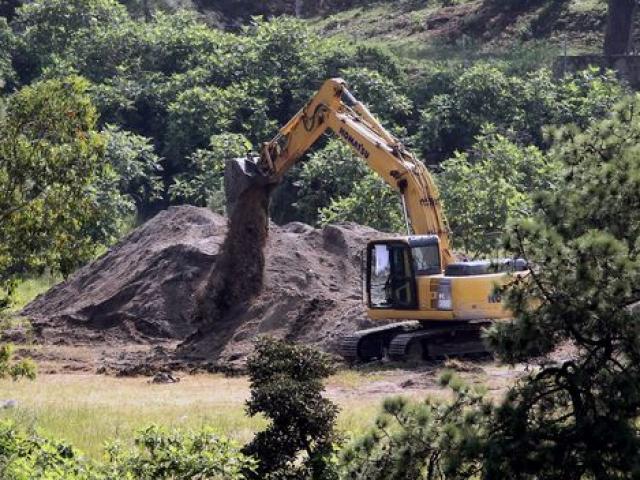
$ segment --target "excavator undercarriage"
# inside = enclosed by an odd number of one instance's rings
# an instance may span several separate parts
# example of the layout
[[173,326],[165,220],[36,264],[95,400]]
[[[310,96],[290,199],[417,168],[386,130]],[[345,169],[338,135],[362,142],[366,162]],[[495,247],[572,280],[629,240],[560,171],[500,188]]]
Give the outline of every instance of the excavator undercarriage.
[[347,362],[360,363],[386,359],[399,362],[418,363],[425,360],[433,360],[451,356],[470,356],[485,355],[489,352],[482,338],[482,330],[492,324],[490,320],[479,320],[471,322],[403,322],[359,331],[344,337],[340,340],[339,353]]

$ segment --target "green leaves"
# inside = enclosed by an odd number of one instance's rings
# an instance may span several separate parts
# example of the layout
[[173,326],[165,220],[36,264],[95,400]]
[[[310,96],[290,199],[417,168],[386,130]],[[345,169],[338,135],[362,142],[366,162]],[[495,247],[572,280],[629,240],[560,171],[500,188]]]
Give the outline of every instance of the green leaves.
[[487,431],[493,410],[491,403],[481,392],[465,384],[451,372],[445,372],[441,379],[441,385],[451,387],[453,400],[441,402],[428,398],[423,401],[413,401],[403,397],[393,397],[385,399],[380,414],[371,430],[345,447],[341,454],[343,478],[375,480],[424,478],[429,480],[478,478],[477,474],[481,471],[481,464],[478,460],[478,454]]
[[35,433],[25,433],[8,422],[0,422],[0,472],[5,480],[108,480],[117,478],[131,480],[189,480],[196,479],[219,480],[241,480],[255,469],[255,461],[240,453],[234,443],[218,436],[208,429],[195,432],[170,431],[154,426],[142,430],[134,438],[134,447],[126,449],[118,444],[107,445],[105,463],[94,463],[87,460],[70,445],[45,438]]
[[639,201],[636,176],[640,163],[636,150],[638,131],[638,99],[634,97],[615,107],[611,116],[590,126],[582,132],[570,127],[554,134],[558,143],[551,149],[550,158],[563,162],[565,173],[554,190],[536,198],[532,218],[514,223],[508,245],[515,255],[526,257],[534,267],[528,281],[517,282],[505,291],[508,305],[515,313],[515,321],[494,326],[489,338],[499,356],[511,362],[527,360],[536,355],[544,355],[563,345],[574,345],[575,353],[568,359],[548,360],[513,388],[505,403],[498,409],[495,421],[496,433],[488,442],[487,477],[498,474],[509,476],[535,475],[540,478],[635,478],[640,464],[637,421],[640,410],[640,372],[639,315],[628,307],[639,300],[640,265],[638,252]]
[[203,206],[207,206],[220,213],[224,213],[225,205],[224,188],[223,184],[224,176],[225,161],[236,158],[244,158],[249,154],[252,148],[251,144],[243,135],[237,134],[212,135],[209,142],[209,148],[197,150],[187,158],[189,164],[184,173],[176,176],[169,190],[172,200]]
[[95,210],[94,197],[88,194],[90,187],[103,168],[104,138],[94,130],[97,114],[86,93],[87,82],[77,76],[60,80],[45,81],[23,89],[9,98],[5,111],[0,118],[0,217],[3,227],[0,233],[0,285],[4,286],[19,273],[48,266],[67,274],[80,261],[93,253],[94,241],[85,234],[85,227],[93,222],[98,214]]
[[333,431],[338,409],[332,402],[322,397],[322,380],[336,371],[328,355],[311,348],[265,337],[257,342],[255,352],[248,358],[247,365],[251,387],[251,396],[247,404],[248,415],[264,414],[272,423],[265,431],[257,433],[254,439],[242,450],[260,461],[254,478],[285,479],[317,478],[328,479],[336,478],[333,462],[334,444],[339,440]]
[[543,147],[544,143],[542,128],[546,125],[562,125],[573,122],[583,128],[596,118],[602,117],[626,92],[610,71],[602,75],[596,70],[588,70],[566,77],[560,81],[553,79],[551,72],[543,69],[521,76],[509,75],[496,66],[479,63],[463,71],[458,77],[450,79],[450,83],[439,86],[443,91],[431,97],[421,111],[421,124],[415,137],[425,156],[449,157],[457,150],[463,151],[470,148],[475,138],[487,123],[493,124],[500,133],[512,131],[518,141]]
[[469,152],[456,154],[441,164],[442,172],[436,176],[456,246],[471,256],[495,254],[501,245],[501,238],[510,219],[527,216],[531,209],[535,192],[550,190],[559,179],[562,165],[556,158],[548,157],[534,146],[524,147],[495,132],[492,126],[486,126],[482,134],[476,138],[476,142]]
[[107,447],[109,461],[99,471],[102,476],[95,478],[133,478],[143,480],[165,479],[170,480],[185,480],[197,478],[216,480],[240,480],[246,478],[245,474],[254,470],[257,462],[240,453],[236,444],[215,434],[207,429],[195,432],[168,431],[159,427],[151,426],[139,432],[134,441],[135,450],[126,450],[116,443]]

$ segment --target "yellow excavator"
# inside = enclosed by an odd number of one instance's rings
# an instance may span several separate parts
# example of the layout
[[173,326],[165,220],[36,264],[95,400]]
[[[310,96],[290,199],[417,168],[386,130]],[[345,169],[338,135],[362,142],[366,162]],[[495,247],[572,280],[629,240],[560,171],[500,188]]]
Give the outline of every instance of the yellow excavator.
[[458,261],[452,251],[449,231],[435,182],[425,165],[406,149],[398,139],[388,132],[363,104],[355,99],[343,79],[329,79],[316,94],[279,132],[270,142],[263,144],[259,158],[239,159],[226,164],[225,187],[229,209],[244,191],[254,185],[277,184],[290,167],[306,153],[325,131],[330,130],[343,140],[389,185],[400,194],[408,236],[374,240],[367,245],[365,256],[366,266],[363,270],[363,297],[369,318],[379,321],[395,319],[403,321],[355,332],[341,339],[340,351],[346,360],[363,362],[386,357],[396,360],[415,361],[427,358],[487,352],[480,335],[482,329],[495,320],[510,318],[511,314],[504,307],[495,287],[527,274],[527,264],[521,259],[507,259],[496,261]]

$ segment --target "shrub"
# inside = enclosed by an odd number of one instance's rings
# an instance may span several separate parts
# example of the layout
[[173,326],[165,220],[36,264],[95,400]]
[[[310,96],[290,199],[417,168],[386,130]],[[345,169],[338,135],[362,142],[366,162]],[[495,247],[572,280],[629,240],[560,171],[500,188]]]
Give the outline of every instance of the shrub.
[[481,463],[477,461],[476,455],[491,418],[492,406],[482,390],[467,386],[450,372],[446,372],[441,379],[441,385],[450,387],[454,397],[452,401],[444,402],[428,398],[421,402],[409,400],[403,397],[388,398],[383,402],[382,412],[369,432],[354,440],[341,454],[341,472],[344,478],[359,480],[416,479],[434,480],[475,478],[481,469]]
[[135,448],[129,451],[116,444],[108,447],[107,451],[109,459],[102,471],[106,478],[133,478],[141,480],[189,480],[197,478],[213,480],[240,480],[244,478],[245,473],[254,471],[255,461],[243,455],[233,443],[206,429],[196,432],[167,431],[155,425],[140,432],[135,439]]
[[267,429],[256,434],[253,440],[244,448],[243,452],[256,458],[259,463],[254,478],[267,479],[330,479],[335,477],[333,460],[335,444],[338,440],[334,428],[338,408],[330,401],[322,397],[322,380],[334,372],[334,364],[327,355],[311,348],[265,337],[257,342],[255,352],[248,358],[247,365],[251,387],[251,396],[247,404],[247,413],[252,416],[261,413],[271,421]]

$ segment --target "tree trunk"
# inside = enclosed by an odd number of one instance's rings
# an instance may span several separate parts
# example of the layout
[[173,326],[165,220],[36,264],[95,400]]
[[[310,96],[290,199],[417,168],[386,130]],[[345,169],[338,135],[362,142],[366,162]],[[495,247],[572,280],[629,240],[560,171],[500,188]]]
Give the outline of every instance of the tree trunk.
[[623,55],[630,52],[632,45],[632,35],[633,19],[636,8],[636,0],[608,0],[608,16],[604,44],[604,56],[615,55]]

